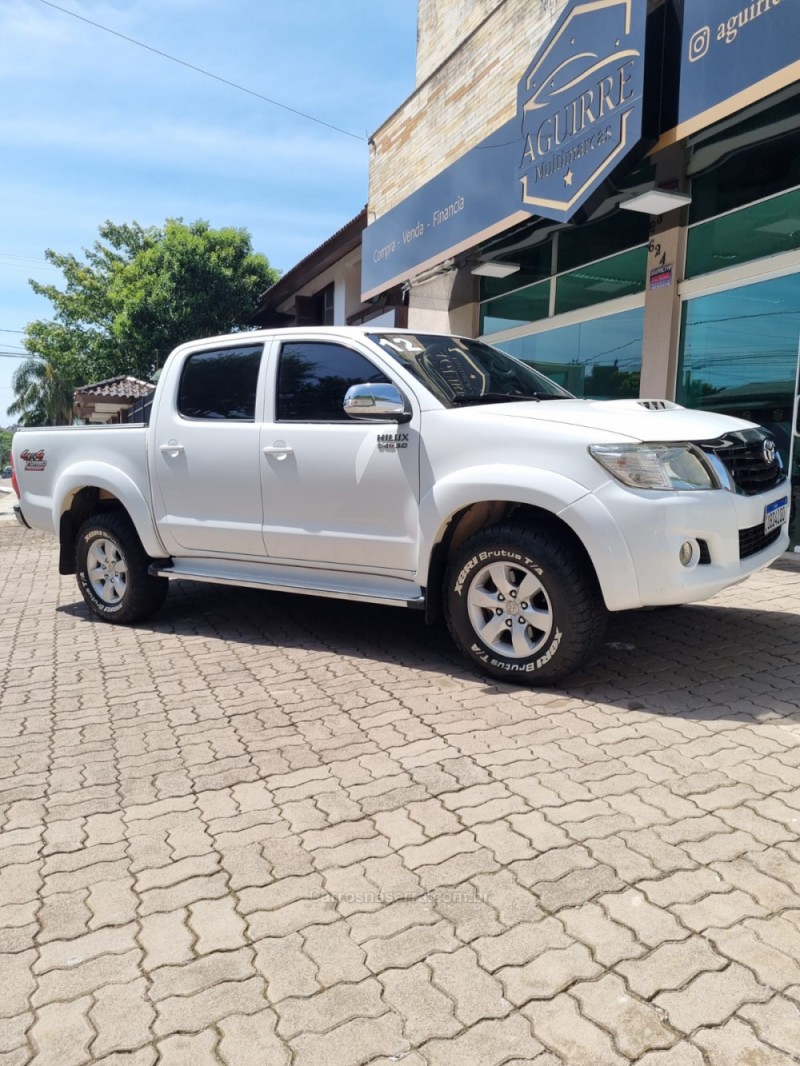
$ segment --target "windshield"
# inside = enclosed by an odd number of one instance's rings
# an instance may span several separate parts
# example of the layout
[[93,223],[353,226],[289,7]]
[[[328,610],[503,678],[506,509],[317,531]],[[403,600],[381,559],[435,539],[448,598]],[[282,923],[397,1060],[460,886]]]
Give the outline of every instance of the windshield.
[[477,341],[447,336],[405,333],[392,334],[377,333],[368,335],[370,339],[404,367],[418,380],[446,407],[474,404],[530,400],[573,399],[571,394],[528,365],[497,349]]

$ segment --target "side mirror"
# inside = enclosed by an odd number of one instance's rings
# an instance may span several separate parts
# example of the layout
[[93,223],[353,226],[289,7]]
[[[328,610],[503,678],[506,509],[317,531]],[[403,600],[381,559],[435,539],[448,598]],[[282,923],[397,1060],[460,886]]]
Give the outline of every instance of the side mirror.
[[411,414],[399,389],[394,384],[360,384],[351,386],[347,391],[343,403],[343,410],[351,419],[366,421],[387,421],[406,422],[410,420]]

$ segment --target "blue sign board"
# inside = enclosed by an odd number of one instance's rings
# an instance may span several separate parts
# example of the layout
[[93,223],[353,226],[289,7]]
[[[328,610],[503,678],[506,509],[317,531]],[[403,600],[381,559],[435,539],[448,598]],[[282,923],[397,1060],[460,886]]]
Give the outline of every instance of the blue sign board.
[[517,116],[367,228],[362,240],[362,294],[366,299],[534,215],[567,222],[641,138],[647,0],[571,0],[517,85]]
[[682,22],[678,124],[663,140],[667,142],[681,139],[773,92],[800,79],[800,2],[796,0],[685,0],[679,5]]

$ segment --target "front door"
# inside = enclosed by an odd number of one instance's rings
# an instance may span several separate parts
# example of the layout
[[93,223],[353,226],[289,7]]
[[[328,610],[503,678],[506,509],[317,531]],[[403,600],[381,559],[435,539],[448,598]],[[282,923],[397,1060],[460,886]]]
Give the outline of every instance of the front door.
[[275,404],[271,422],[268,414],[262,429],[260,450],[264,507],[264,544],[271,559],[356,569],[410,572],[416,570],[419,480],[419,418],[417,410],[409,423],[373,423],[352,421],[343,411],[344,394],[352,384],[389,382],[387,375],[365,355],[338,342],[292,340],[281,345],[275,375]]

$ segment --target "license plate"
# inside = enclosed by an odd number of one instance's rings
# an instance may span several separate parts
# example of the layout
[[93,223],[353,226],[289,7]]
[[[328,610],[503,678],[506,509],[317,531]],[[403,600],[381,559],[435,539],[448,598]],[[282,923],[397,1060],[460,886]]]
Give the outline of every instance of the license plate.
[[788,498],[784,497],[765,507],[764,518],[764,533],[768,534],[778,528],[786,522],[788,515]]

